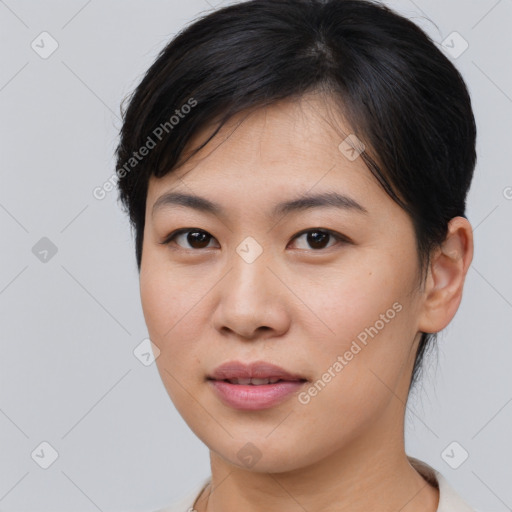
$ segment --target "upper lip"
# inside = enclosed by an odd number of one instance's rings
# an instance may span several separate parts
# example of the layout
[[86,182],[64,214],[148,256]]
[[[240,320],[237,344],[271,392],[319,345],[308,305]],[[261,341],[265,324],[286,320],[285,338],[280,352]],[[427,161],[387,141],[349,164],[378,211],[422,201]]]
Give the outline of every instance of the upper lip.
[[257,361],[249,363],[245,363],[238,361],[228,361],[217,367],[208,377],[209,379],[220,380],[243,378],[277,378],[290,381],[299,380],[306,380],[305,378],[297,374],[289,372],[280,367],[270,363],[262,361]]

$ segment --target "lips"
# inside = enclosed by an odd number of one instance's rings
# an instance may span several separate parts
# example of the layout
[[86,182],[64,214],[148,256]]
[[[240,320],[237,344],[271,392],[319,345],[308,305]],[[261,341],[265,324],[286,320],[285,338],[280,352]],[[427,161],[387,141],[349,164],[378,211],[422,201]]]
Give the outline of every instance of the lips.
[[229,361],[216,368],[207,378],[207,383],[215,394],[225,405],[238,410],[254,411],[268,409],[279,405],[288,400],[304,386],[307,379],[300,375],[288,371],[280,367],[267,362],[259,361],[247,364],[237,361]]
[[209,380],[228,381],[233,384],[248,385],[262,385],[275,383],[281,381],[306,381],[307,379],[300,375],[288,371],[280,367],[270,363],[262,361],[257,361],[247,364],[237,361],[228,361],[215,369],[207,378]]

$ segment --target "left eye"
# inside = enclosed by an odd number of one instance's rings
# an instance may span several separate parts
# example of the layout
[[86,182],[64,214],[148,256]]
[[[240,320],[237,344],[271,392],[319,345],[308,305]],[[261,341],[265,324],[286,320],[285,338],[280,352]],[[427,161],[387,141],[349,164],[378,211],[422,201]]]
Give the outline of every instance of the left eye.
[[339,234],[329,230],[319,229],[310,229],[295,236],[294,239],[299,239],[305,235],[307,243],[314,249],[325,249],[326,242],[330,237],[334,239],[339,242],[344,242],[348,241],[346,238]]
[[[173,232],[160,244],[167,245],[173,243],[185,249],[201,249],[208,248],[209,242],[215,238],[204,230],[191,228],[190,229],[184,228]],[[324,229],[315,228],[304,231],[294,236],[292,240],[299,239],[306,235],[306,240],[310,247],[316,250],[326,248],[326,243],[330,237],[339,242],[349,242],[348,238],[338,233]],[[185,239],[190,247],[184,247],[174,241],[185,234]]]

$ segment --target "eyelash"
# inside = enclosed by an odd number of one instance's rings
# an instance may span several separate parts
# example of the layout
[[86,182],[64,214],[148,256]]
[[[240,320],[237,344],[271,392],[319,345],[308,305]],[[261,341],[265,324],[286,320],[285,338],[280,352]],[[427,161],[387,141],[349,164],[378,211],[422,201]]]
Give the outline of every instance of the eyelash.
[[[341,234],[331,230],[322,228],[309,228],[298,233],[291,239],[293,240],[305,234],[312,232],[319,232],[330,235],[337,241],[343,244],[352,243],[351,239]],[[206,231],[199,228],[182,228],[171,232],[162,242],[158,242],[162,245],[171,245],[171,244],[177,236],[184,233],[195,232],[205,233],[214,239],[215,238]],[[184,248],[176,244],[180,250],[198,251],[206,249]],[[329,247],[318,249],[310,249],[315,252],[318,252],[332,248],[334,245]]]

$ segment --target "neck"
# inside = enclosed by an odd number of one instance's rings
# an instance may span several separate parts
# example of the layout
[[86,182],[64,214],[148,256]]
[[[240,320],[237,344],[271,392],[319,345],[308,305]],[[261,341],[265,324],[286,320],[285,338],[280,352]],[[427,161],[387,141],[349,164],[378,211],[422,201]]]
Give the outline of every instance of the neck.
[[439,491],[425,480],[411,465],[403,448],[403,441],[398,448],[394,442],[382,442],[382,431],[380,431],[380,443],[370,443],[367,436],[333,453],[329,457],[307,467],[281,473],[258,472],[245,470],[233,465],[211,452],[212,483],[197,501],[194,507],[197,512],[228,512],[236,510],[248,512],[259,512],[275,510],[282,512],[296,512],[299,508],[321,512],[366,512],[371,509],[386,512],[437,512]]

